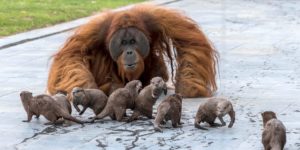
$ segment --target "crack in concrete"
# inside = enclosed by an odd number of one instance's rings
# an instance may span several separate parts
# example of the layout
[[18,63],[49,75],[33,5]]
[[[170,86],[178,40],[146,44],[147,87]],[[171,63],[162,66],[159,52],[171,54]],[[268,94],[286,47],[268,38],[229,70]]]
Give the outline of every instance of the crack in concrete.
[[148,118],[147,120],[143,120],[143,121],[140,120],[132,122],[131,125],[140,126],[144,125],[148,126],[152,126],[153,125],[152,120],[151,122]]
[[[127,136],[134,136],[135,138],[131,143],[132,145],[125,149],[132,149],[136,147],[137,145],[135,144],[138,140],[140,137],[156,133],[154,132],[148,133],[140,135],[141,132],[146,131],[154,131],[153,129],[149,130],[140,129],[138,130],[131,130],[127,129],[126,124],[129,124],[127,123],[121,123],[121,124],[107,128],[109,130],[111,130],[112,131],[105,134],[109,135],[112,134],[116,134],[124,132],[127,132],[132,133]],[[102,147],[100,148],[106,149],[104,148],[109,146],[105,144],[104,144],[98,139],[97,138],[100,136],[102,136],[102,134],[98,134],[100,135],[97,135],[90,140],[89,141],[95,140],[98,143],[97,147]],[[131,126],[134,125],[140,126],[143,125],[152,125],[152,123],[151,121],[139,122],[138,121],[131,123]],[[119,129],[119,127],[123,127],[121,126],[125,126],[125,128]],[[116,141],[120,141],[120,138],[117,138]]]
[[116,129],[112,131],[125,132],[131,132],[132,134],[128,136],[134,136],[138,133],[136,132],[140,130],[136,130],[132,131],[134,130],[122,129]]
[[50,133],[56,132],[57,130],[58,129],[54,126],[49,126],[51,127],[48,127],[39,132],[35,133],[34,134],[33,136],[23,139],[24,140],[14,146],[16,147],[14,148],[18,149],[18,146],[25,143],[29,140],[33,139],[38,136],[41,135],[46,135]]
[[154,130],[155,129],[150,129],[152,130],[147,130],[150,131],[154,131],[155,132],[153,132],[152,132],[140,135],[141,131],[146,131],[144,130],[136,130],[136,132],[134,133],[136,133],[134,141],[131,142],[131,147],[127,147],[126,150],[130,150],[137,147],[137,145],[135,144],[141,137],[149,135],[156,133],[155,131]]
[[169,139],[173,140],[177,138],[177,137],[185,133],[183,129],[182,131],[182,127],[179,127],[179,130],[182,132],[176,132],[176,134]]
[[51,133],[54,133],[58,131],[59,128],[60,130],[62,132],[57,134],[66,134],[72,132],[70,131],[75,131],[79,129],[84,127],[84,125],[81,125],[83,126],[76,128],[71,129],[73,130],[69,130],[62,128],[61,128],[57,126],[53,125],[53,126],[46,127],[46,128],[39,132],[33,134],[33,136],[23,139],[21,142],[15,145],[15,148],[18,149],[18,146],[23,144],[30,140],[34,139],[39,136],[42,135],[47,135]]
[[99,139],[96,139],[96,142],[99,144],[95,146],[100,147],[104,149],[106,149],[104,148],[108,146],[107,145],[102,143]]

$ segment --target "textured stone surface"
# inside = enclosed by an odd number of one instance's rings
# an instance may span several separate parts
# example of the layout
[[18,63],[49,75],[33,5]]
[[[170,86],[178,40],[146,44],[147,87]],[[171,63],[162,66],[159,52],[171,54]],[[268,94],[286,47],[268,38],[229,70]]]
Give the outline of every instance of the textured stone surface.
[[[43,125],[46,121],[43,117],[39,120],[33,119],[31,123],[25,123],[21,122],[26,116],[19,99],[19,92],[23,90],[30,90],[36,94],[44,92],[46,84],[51,55],[62,45],[71,32],[65,32],[0,50],[0,134],[0,149],[93,149],[97,148],[108,149],[212,149],[262,149],[261,139],[262,123],[260,112],[267,110],[272,110],[276,112],[279,119],[283,121],[287,129],[287,139],[286,150],[293,150],[300,149],[300,100],[297,94],[300,90],[300,64],[298,56],[300,56],[300,15],[300,2],[296,0],[285,1],[237,0],[224,1],[212,0],[183,0],[168,4],[167,6],[180,9],[197,21],[212,42],[220,53],[218,82],[219,88],[216,95],[231,98],[236,111],[236,122],[231,130],[227,127],[211,128],[207,131],[195,129],[193,125],[194,118],[197,108],[204,99],[185,99],[183,105],[183,128],[173,129],[168,122],[163,133],[155,133],[152,124],[152,120],[139,121],[127,124],[108,120],[108,118],[96,123],[83,126],[75,124],[69,127],[56,127]],[[80,117],[73,111],[78,118],[84,119],[92,115],[91,110]],[[0,39],[0,45],[6,40],[13,37]],[[224,120],[229,123],[229,116]]]

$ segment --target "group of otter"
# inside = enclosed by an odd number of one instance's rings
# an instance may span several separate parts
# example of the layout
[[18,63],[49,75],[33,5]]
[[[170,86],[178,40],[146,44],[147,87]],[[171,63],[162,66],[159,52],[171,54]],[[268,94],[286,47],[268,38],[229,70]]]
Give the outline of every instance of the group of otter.
[[[30,122],[34,114],[37,118],[42,114],[49,122],[45,125],[56,124],[62,124],[66,120],[72,121],[80,124],[87,123],[92,123],[96,120],[104,118],[108,116],[113,120],[130,122],[139,119],[139,116],[143,115],[150,119],[154,119],[154,127],[155,131],[163,132],[162,131],[161,125],[166,123],[170,119],[173,127],[175,128],[181,125],[182,103],[182,96],[179,94],[173,94],[166,97],[157,107],[157,115],[152,117],[153,107],[159,97],[162,93],[167,94],[167,85],[161,77],[153,77],[150,84],[142,89],[142,83],[138,80],[134,80],[127,83],[124,88],[116,89],[108,98],[103,91],[96,89],[85,89],[78,87],[73,88],[70,98],[73,103],[74,108],[82,115],[86,110],[88,108],[92,109],[95,115],[87,121],[81,121],[70,115],[72,111],[71,105],[66,92],[58,91],[56,95],[52,96],[44,94],[33,96],[31,92],[25,91],[21,92],[20,97],[28,118],[23,122]],[[200,105],[196,114],[194,124],[197,129],[208,130],[200,125],[201,122],[205,122],[213,127],[226,125],[223,119],[224,116],[228,114],[231,120],[228,126],[230,128],[232,127],[235,121],[235,112],[232,103],[226,99],[214,97],[207,100]],[[264,130],[262,136],[262,142],[266,150],[273,149],[283,149],[286,142],[286,130],[281,121],[277,120],[275,112],[267,111],[262,114]],[[127,109],[132,109],[134,113],[129,117],[127,117],[126,112]],[[221,124],[215,123],[216,118],[220,120]],[[77,106],[79,105],[83,106],[82,110]]]

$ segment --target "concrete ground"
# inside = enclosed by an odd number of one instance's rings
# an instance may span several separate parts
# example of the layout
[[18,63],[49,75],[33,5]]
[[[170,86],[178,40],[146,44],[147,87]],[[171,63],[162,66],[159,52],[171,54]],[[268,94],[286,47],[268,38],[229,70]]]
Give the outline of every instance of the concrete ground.
[[[284,150],[300,150],[300,100],[298,95],[300,91],[300,50],[300,1],[294,0],[279,0],[275,1],[267,0],[227,0],[223,1],[215,0],[178,0],[164,4],[168,7],[180,9],[199,23],[199,24],[220,53],[219,72],[217,79],[219,88],[215,96],[227,97],[232,100],[236,113],[236,122],[231,129],[226,127],[214,128],[209,128],[209,131],[202,131],[194,128],[193,123],[195,114],[199,105],[203,100],[202,98],[190,99],[185,99],[183,103],[183,128],[172,129],[168,123],[163,133],[155,133],[152,124],[152,120],[139,121],[131,123],[121,123],[105,119],[94,124],[88,124],[83,126],[75,124],[69,127],[43,125],[46,121],[43,117],[39,120],[33,119],[31,123],[22,123],[26,116],[19,98],[20,91],[29,90],[37,94],[45,92],[48,71],[51,61],[51,55],[55,53],[73,31],[66,31],[85,22],[90,18],[86,18],[44,29],[40,29],[0,39],[0,134],[0,149],[97,149],[205,149],[220,150],[262,149],[261,139],[262,125],[261,112],[267,110],[275,111],[280,119],[285,125],[287,129],[287,142]],[[81,117],[73,111],[78,118],[84,119],[92,115],[90,110]],[[229,116],[224,120],[229,123]]]

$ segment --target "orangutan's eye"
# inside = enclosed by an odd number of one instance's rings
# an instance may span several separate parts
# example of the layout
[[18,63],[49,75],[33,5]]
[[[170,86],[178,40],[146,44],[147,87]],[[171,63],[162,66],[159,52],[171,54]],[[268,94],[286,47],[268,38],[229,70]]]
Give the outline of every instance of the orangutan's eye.
[[[111,56],[114,61],[117,61],[118,58],[122,58],[123,60],[123,57],[118,57],[122,54],[127,51],[123,50],[125,49],[123,48],[130,49],[132,52],[137,51],[139,52],[134,54],[139,54],[142,58],[146,58],[148,55],[150,51],[150,48],[149,41],[144,33],[134,28],[129,28],[127,29],[121,29],[114,34],[111,39],[109,45],[109,51]],[[137,58],[139,57],[132,57],[132,60],[130,60],[130,64],[134,63],[138,61]],[[132,36],[125,36],[125,32],[126,33],[128,32],[132,33]]]
[[122,40],[121,43],[122,45],[126,45],[127,43],[127,41],[126,40]]
[[133,39],[131,39],[130,42],[130,44],[135,44],[136,41]]

